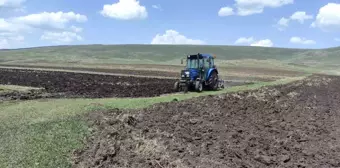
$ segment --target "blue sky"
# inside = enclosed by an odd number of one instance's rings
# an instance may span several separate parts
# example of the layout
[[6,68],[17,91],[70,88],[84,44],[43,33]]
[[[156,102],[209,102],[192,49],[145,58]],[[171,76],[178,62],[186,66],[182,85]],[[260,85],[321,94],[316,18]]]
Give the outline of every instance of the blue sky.
[[69,1],[63,0],[1,0],[0,5],[0,48],[16,48],[42,46],[50,45],[79,44],[196,44],[223,45],[245,45],[273,47],[306,48],[322,48],[338,46],[340,42],[340,0],[326,0],[215,0],[211,1],[201,0],[173,0],[169,1],[149,0],[73,0]]

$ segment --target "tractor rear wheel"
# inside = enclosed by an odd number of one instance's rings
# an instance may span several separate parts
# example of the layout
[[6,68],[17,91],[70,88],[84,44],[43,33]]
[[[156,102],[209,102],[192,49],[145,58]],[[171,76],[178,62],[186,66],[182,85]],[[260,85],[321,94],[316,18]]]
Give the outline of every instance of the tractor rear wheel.
[[198,92],[202,92],[203,90],[203,86],[202,82],[198,81],[196,81],[195,84],[195,90]]
[[217,90],[218,86],[218,74],[216,72],[215,70],[214,73],[213,71],[208,80],[209,89],[210,88],[212,90]]

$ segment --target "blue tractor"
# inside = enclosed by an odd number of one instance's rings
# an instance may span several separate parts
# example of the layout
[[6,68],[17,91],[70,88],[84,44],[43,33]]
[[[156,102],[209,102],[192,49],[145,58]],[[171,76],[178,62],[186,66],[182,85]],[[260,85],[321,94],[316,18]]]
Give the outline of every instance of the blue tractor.
[[[215,57],[209,54],[203,54],[197,53],[199,54],[188,55],[186,59],[186,66],[184,70],[181,70],[181,76],[180,80],[175,83],[174,88],[177,91],[182,91],[186,92],[189,90],[194,90],[198,92],[200,92],[204,90],[217,90],[220,88],[224,88],[224,81],[219,79],[218,72],[218,70],[214,62]],[[180,63],[183,64],[183,58]]]

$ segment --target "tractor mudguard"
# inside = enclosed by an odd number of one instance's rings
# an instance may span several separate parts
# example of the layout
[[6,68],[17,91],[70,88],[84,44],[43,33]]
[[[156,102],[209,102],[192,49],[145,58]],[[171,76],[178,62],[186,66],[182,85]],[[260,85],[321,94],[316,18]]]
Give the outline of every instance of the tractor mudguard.
[[207,81],[214,70],[218,75],[218,70],[214,68],[211,68],[210,70],[209,68],[206,78]]

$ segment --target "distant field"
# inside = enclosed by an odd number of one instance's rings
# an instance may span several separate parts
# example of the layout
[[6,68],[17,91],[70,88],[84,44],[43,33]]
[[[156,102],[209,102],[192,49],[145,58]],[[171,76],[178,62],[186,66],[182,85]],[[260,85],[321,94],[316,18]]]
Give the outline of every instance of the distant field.
[[160,74],[171,73],[171,77],[177,77],[178,73],[184,67],[180,63],[180,59],[184,58],[186,54],[199,53],[209,53],[217,56],[216,63],[220,69],[221,75],[228,79],[243,80],[247,79],[252,80],[270,80],[283,77],[300,75],[300,73],[317,73],[340,74],[340,56],[340,48],[316,49],[300,49],[236,46],[180,45],[81,45],[77,46],[57,46],[7,50],[0,50],[0,66],[41,67],[49,67],[55,69],[79,69],[95,71],[114,71],[119,74],[130,74],[130,71],[123,72],[122,70],[154,71],[149,74],[154,74],[156,72]]
[[208,53],[215,54],[219,60],[240,60],[244,59],[263,60],[275,60],[287,63],[293,63],[297,65],[311,65],[315,66],[323,64],[336,65],[340,63],[340,48],[333,48],[316,50],[314,49],[298,49],[276,48],[241,46],[218,46],[196,45],[83,45],[79,46],[60,46],[44,47],[10,50],[0,50],[0,62],[5,63],[79,63],[83,64],[90,63],[100,64],[125,63],[133,63],[170,64],[168,63],[178,64],[180,58],[183,58],[186,54],[199,53]]

